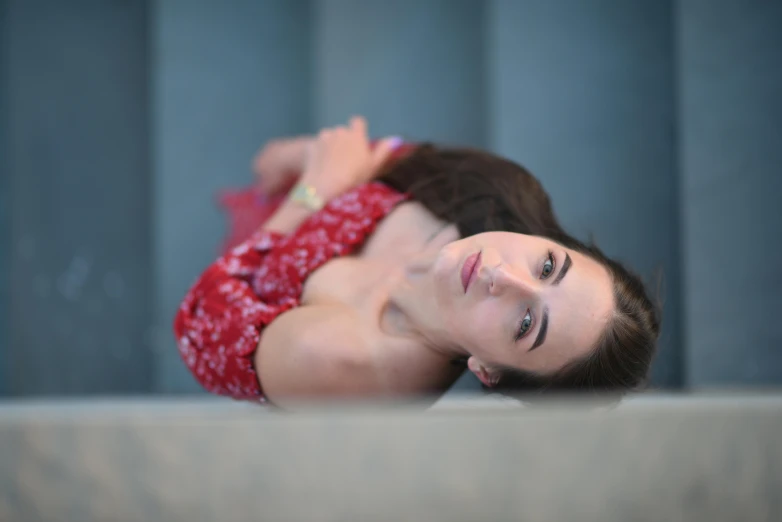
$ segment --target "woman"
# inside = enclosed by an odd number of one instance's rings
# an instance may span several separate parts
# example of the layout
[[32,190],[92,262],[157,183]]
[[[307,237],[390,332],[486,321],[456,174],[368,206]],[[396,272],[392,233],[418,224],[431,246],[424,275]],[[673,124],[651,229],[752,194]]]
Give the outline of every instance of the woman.
[[322,131],[316,139],[277,144],[276,154],[263,154],[260,167],[268,172],[264,189],[273,192],[291,181],[285,173],[303,166],[297,186],[251,238],[240,244],[206,270],[182,303],[174,322],[181,355],[200,382],[212,392],[286,406],[300,400],[328,397],[436,396],[450,386],[466,367],[487,387],[502,392],[583,389],[600,392],[622,391],[639,387],[647,375],[659,329],[656,313],[639,279],[596,249],[566,235],[556,221],[547,196],[537,180],[519,165],[484,152],[420,146],[389,162],[400,141],[387,138],[371,148],[364,119],[354,117],[347,126]]

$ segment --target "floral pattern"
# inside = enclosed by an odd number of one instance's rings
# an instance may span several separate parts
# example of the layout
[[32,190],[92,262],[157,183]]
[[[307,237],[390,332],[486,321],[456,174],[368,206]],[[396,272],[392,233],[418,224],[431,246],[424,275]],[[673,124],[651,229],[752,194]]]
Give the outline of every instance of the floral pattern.
[[406,197],[381,183],[373,182],[354,189],[329,202],[323,209],[309,217],[294,233],[286,236],[266,231],[258,231],[247,240],[232,248],[206,269],[186,295],[175,316],[174,329],[180,355],[197,380],[209,392],[241,399],[266,402],[253,362],[263,329],[280,314],[299,305],[304,283],[309,274],[334,257],[349,255],[360,247],[382,219]]

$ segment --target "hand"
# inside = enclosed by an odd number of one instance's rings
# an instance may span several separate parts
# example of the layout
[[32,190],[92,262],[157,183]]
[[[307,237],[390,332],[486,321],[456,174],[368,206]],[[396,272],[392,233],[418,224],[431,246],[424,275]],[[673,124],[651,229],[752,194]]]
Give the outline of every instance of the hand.
[[322,130],[309,148],[301,181],[311,185],[324,200],[328,200],[354,187],[371,180],[390,156],[395,148],[401,144],[401,138],[388,138],[381,140],[372,148],[368,137],[366,120],[361,117],[352,117],[348,125]]
[[308,149],[315,140],[313,136],[303,136],[299,137],[278,139],[268,142],[254,157],[252,167],[258,188],[267,195],[274,195],[282,191],[295,181],[304,169]]

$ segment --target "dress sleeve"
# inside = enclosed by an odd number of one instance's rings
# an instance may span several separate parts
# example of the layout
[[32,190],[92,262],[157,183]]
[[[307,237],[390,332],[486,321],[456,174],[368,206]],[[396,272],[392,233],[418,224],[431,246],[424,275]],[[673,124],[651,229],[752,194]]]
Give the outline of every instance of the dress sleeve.
[[253,356],[258,345],[263,328],[281,313],[298,305],[294,298],[263,299],[258,276],[267,255],[283,239],[283,235],[263,230],[231,250],[206,269],[186,295],[176,314],[173,325],[179,352],[187,366],[202,386],[210,392],[236,398],[263,401],[263,394],[253,363]]

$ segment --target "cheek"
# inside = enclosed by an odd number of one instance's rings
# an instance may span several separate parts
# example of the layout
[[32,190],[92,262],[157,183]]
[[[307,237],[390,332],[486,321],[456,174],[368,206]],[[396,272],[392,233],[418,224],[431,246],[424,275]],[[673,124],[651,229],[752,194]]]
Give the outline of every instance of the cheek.
[[510,337],[510,332],[504,322],[505,315],[503,315],[500,307],[485,303],[481,306],[475,306],[468,310],[460,312],[458,319],[453,321],[455,330],[459,332],[464,344],[465,348],[469,348],[472,353],[478,355],[496,352],[501,347],[507,344],[507,339],[502,338],[505,333]]

